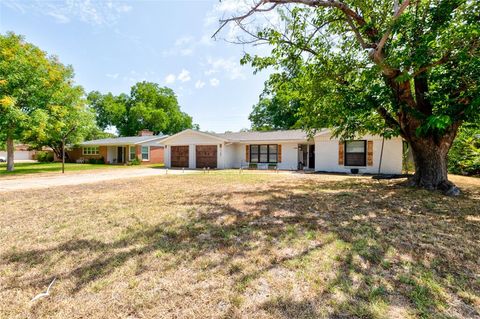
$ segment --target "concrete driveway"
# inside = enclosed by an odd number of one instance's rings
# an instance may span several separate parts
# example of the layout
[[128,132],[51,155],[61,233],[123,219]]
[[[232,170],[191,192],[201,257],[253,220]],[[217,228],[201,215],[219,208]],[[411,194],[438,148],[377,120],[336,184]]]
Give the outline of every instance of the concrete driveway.
[[128,169],[118,169],[103,171],[81,172],[62,175],[63,174],[43,176],[32,176],[10,179],[6,179],[0,178],[0,192],[5,191],[23,190],[45,188],[57,186],[63,186],[93,183],[117,179],[134,178],[152,176],[163,176],[173,174],[188,174],[199,173],[199,171],[189,170],[170,170],[154,168],[130,168]]

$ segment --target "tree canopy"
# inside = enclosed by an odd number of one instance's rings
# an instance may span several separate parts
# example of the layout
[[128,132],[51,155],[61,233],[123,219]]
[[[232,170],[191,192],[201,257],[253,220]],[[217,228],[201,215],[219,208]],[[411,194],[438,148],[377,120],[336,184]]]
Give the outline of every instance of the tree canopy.
[[91,92],[87,97],[89,105],[95,110],[97,122],[102,129],[112,126],[116,127],[121,136],[129,136],[136,135],[141,129],[148,129],[156,133],[171,134],[176,133],[182,130],[193,127],[192,118],[187,114],[181,111],[177,98],[173,90],[166,87],[162,87],[155,83],[147,82],[139,82],[132,87],[130,95],[122,94],[116,96],[111,93],[103,94],[97,91]]
[[[336,135],[346,138],[352,138],[366,132],[388,136],[400,135],[411,144],[417,168],[411,184],[431,189],[439,188],[458,193],[447,177],[447,153],[462,121],[474,121],[479,119],[480,49],[480,2],[466,0],[382,1],[262,0],[257,2],[250,11],[224,21],[235,21],[249,37],[244,42],[258,41],[270,44],[273,48],[269,56],[244,56],[242,63],[251,63],[258,71],[272,66],[276,71],[267,86],[275,94],[284,94],[285,87],[292,96],[300,96],[305,101],[299,111],[301,126],[308,130],[331,127]],[[258,13],[278,9],[281,22],[277,25],[266,23],[252,30],[252,21]]]
[[75,131],[71,136],[75,140],[79,140],[82,133],[87,127],[93,127],[95,123],[93,118],[83,102],[83,89],[73,84],[73,67],[63,65],[56,56],[51,56],[34,45],[27,42],[20,36],[13,33],[9,33],[0,36],[0,139],[6,143],[8,155],[7,170],[13,170],[14,140],[26,142],[39,147],[45,145],[53,146],[58,144],[61,140],[60,136],[70,130]]

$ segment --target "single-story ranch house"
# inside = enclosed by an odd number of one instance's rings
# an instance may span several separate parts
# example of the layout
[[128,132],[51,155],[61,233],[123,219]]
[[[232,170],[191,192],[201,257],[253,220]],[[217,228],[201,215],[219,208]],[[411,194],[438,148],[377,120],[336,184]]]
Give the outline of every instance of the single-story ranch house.
[[309,138],[306,133],[301,130],[291,130],[258,132],[216,133],[202,132],[188,129],[174,135],[163,138],[160,142],[165,148],[165,167],[196,168],[227,168],[256,167],[260,169],[277,168],[283,170],[309,169],[317,171],[350,173],[352,169],[357,169],[361,173],[377,173],[381,161],[381,173],[392,174],[400,174],[402,170],[402,162],[403,142],[401,138],[385,139],[382,153],[382,137],[367,135],[353,141],[341,141],[336,138],[332,138],[331,132],[326,129],[319,131],[313,138]]
[[139,132],[139,136],[123,137],[110,138],[87,141],[68,151],[69,159],[76,162],[90,162],[92,159],[97,160],[103,159],[106,164],[124,164],[133,161],[138,158],[142,164],[160,164],[164,163],[164,146],[159,142],[167,136],[161,135],[153,135],[153,133],[147,130]]

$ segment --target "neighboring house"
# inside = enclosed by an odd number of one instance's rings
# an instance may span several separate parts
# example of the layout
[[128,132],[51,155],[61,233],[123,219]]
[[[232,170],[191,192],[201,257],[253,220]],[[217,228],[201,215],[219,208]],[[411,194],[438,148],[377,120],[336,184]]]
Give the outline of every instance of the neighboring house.
[[[15,161],[24,160],[34,160],[36,157],[37,150],[30,150],[29,145],[23,144],[16,144],[14,150],[14,159]],[[7,152],[2,150],[0,150],[0,157],[8,158],[7,157]]]
[[79,146],[68,151],[68,155],[70,160],[78,162],[87,162],[91,159],[99,159],[103,158],[104,162],[108,164],[122,164],[130,162],[138,158],[142,164],[159,164],[164,163],[164,146],[159,142],[167,136],[153,135],[151,131],[144,130],[139,133],[139,136],[123,137],[100,139],[83,142]]
[[[382,137],[369,135],[361,137],[353,141],[341,141],[337,138],[333,138],[329,130],[321,130],[312,138],[308,138],[307,134],[300,130],[269,131],[265,132],[209,133],[188,129],[174,135],[165,138],[160,141],[165,147],[165,166],[170,167],[199,168],[227,168],[256,167],[262,169],[277,167],[283,170],[309,169],[317,171],[334,172],[351,172],[351,169],[358,169],[360,173],[377,173],[382,152]],[[381,169],[381,173],[398,174],[402,172],[402,159],[403,143],[401,138],[393,138],[384,140]]]

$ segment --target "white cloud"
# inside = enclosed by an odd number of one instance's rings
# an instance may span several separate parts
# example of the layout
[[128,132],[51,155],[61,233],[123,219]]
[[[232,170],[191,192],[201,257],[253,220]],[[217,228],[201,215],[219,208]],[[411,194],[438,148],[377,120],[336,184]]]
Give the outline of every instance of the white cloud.
[[184,46],[192,42],[193,41],[193,37],[189,36],[184,36],[177,39],[174,44],[176,46]]
[[178,80],[182,82],[186,82],[191,80],[190,73],[188,70],[184,69],[182,69],[182,70],[178,76],[177,77]]
[[211,86],[213,87],[217,87],[220,83],[220,81],[216,78],[212,78],[211,80],[210,78],[210,82],[209,80]]
[[195,87],[195,88],[200,89],[204,87],[206,83],[204,81],[198,80],[197,82],[196,80]]
[[115,74],[106,74],[106,77],[114,79],[116,79],[120,76],[119,75],[118,73],[113,73]]
[[70,22],[70,19],[66,16],[60,13],[53,12],[49,12],[48,15],[54,18],[56,21],[57,22],[62,24]]
[[165,78],[165,80],[164,80],[166,84],[171,84],[175,82],[176,78],[177,77],[173,74],[168,74]]
[[78,20],[91,25],[114,25],[122,15],[131,11],[132,7],[124,3],[117,1],[102,1],[80,0],[57,1],[53,0],[37,0],[25,1],[3,0],[4,4],[14,9],[23,13],[28,12],[34,12],[52,17],[57,23],[67,23],[73,20]]
[[225,58],[207,58],[207,62],[209,69],[204,72],[207,75],[218,73],[224,73],[228,78],[232,80],[241,79],[245,79],[246,75],[244,74],[238,58],[232,57],[227,59]]
[[193,54],[193,49],[191,48],[188,48],[180,50],[180,54],[183,56],[189,56]]

